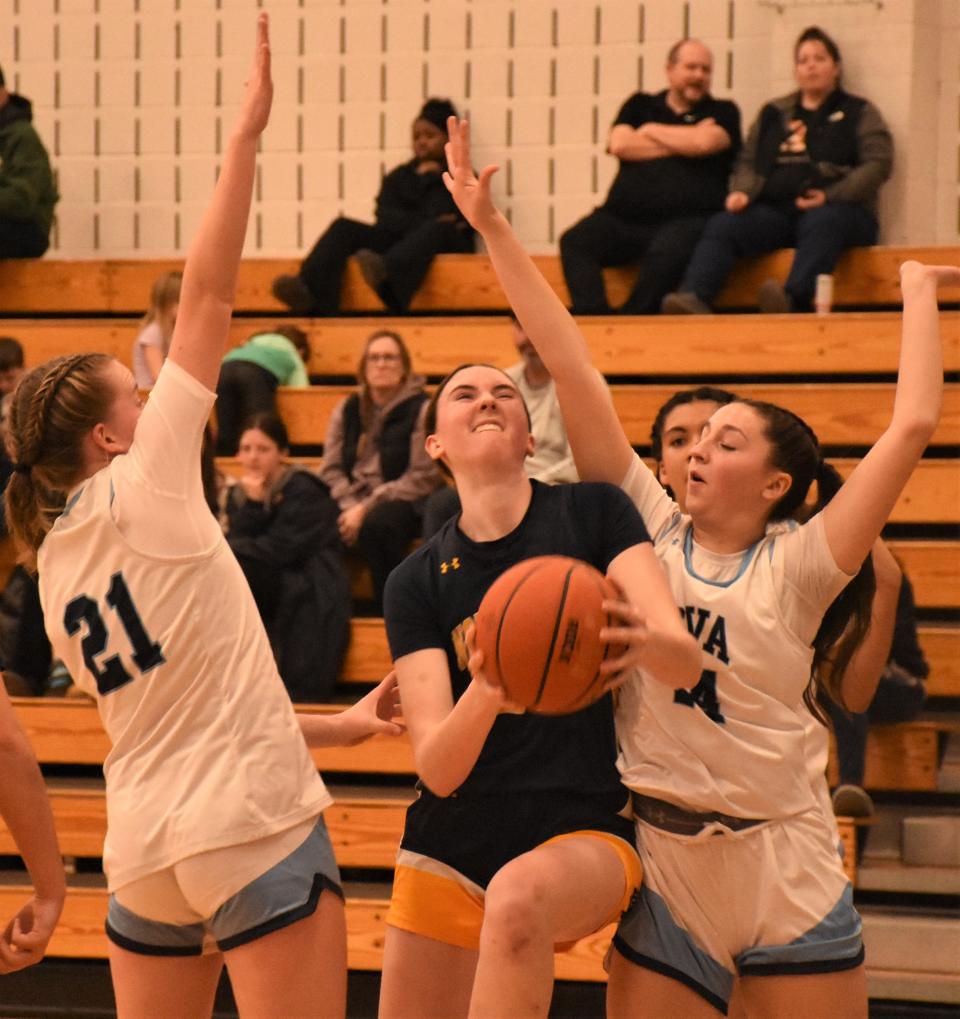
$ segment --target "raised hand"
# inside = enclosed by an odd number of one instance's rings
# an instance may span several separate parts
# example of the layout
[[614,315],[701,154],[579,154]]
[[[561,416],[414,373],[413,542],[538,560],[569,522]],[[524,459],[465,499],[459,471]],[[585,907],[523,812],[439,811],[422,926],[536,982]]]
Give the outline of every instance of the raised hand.
[[949,265],[927,265],[914,260],[908,260],[900,265],[900,276],[901,288],[905,291],[914,286],[932,282],[936,286],[960,286],[960,267]]
[[248,138],[257,138],[262,132],[268,122],[273,93],[273,85],[271,75],[271,56],[269,40],[269,23],[267,14],[263,12],[258,15],[256,34],[257,38],[253,66],[246,82],[241,111],[235,129],[238,134]]
[[479,177],[475,174],[471,162],[469,122],[451,117],[447,120],[448,138],[445,148],[448,169],[443,176],[444,182],[461,212],[475,230],[481,233],[495,222],[500,215],[493,202],[490,191],[490,180],[500,167],[490,164],[481,171]]

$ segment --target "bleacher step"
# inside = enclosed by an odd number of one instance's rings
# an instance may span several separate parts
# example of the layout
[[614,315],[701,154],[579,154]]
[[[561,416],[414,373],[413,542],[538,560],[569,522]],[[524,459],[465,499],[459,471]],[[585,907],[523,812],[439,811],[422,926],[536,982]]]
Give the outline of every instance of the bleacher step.
[[892,909],[871,908],[861,910],[867,964],[872,969],[904,971],[931,974],[948,974],[960,978],[960,919],[953,915],[925,913],[921,914]]
[[954,732],[948,735],[945,749],[938,775],[937,788],[939,792],[960,792],[960,733]]
[[905,818],[902,827],[902,858],[904,863],[910,866],[954,868],[960,868],[960,816],[926,815]]
[[[871,1000],[915,1002],[926,1002],[953,1005],[960,1005],[960,975],[953,973],[941,973],[935,974],[905,970],[887,970],[874,968],[868,964],[867,969],[867,979],[868,993]],[[935,1014],[940,1015],[939,1009]]]

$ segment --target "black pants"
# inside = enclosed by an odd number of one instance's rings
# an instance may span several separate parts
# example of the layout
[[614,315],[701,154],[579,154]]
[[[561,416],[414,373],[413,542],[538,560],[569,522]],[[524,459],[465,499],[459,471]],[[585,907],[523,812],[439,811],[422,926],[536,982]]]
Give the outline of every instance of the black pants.
[[341,284],[346,260],[358,250],[368,248],[384,255],[388,277],[388,288],[380,295],[393,310],[406,309],[428,270],[435,255],[442,252],[469,252],[473,250],[473,234],[458,229],[454,223],[431,220],[403,235],[377,226],[342,217],[335,220],[317,242],[302,264],[299,275],[315,299],[314,312],[319,314],[335,312],[339,306]]
[[378,615],[383,615],[383,592],[389,574],[407,555],[410,543],[419,536],[422,524],[419,504],[401,500],[382,502],[368,512],[362,522],[358,538],[358,548],[368,563],[373,581],[375,607]]
[[867,739],[871,724],[890,724],[914,720],[920,713],[927,698],[923,681],[891,663],[885,667],[872,702],[867,712],[847,714],[832,702],[828,702],[828,709],[836,740],[839,777],[839,784],[863,785]]
[[583,314],[608,314],[612,311],[604,289],[602,268],[641,262],[640,276],[633,290],[619,311],[626,314],[654,314],[659,312],[662,298],[677,287],[709,216],[703,215],[676,218],[659,223],[629,222],[602,208],[598,208],[565,232],[560,239],[560,250],[565,279],[570,293],[573,312]]
[[49,245],[48,235],[36,224],[28,221],[19,221],[0,218],[0,258],[6,259],[29,258],[38,258],[45,253]]
[[217,386],[217,419],[218,425],[217,456],[235,456],[244,425],[255,414],[262,412],[276,412],[276,390],[279,382],[271,372],[254,363],[233,359],[222,364]]

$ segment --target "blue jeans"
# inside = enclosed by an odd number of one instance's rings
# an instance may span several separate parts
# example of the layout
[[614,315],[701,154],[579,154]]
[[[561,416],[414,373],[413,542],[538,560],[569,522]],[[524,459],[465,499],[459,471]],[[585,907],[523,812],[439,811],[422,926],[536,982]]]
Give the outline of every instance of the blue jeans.
[[715,214],[708,222],[688,265],[679,290],[693,293],[710,304],[722,288],[737,259],[788,247],[797,248],[785,288],[795,310],[809,310],[812,306],[817,274],[832,272],[843,250],[850,247],[872,245],[876,242],[878,225],[873,213],[861,205],[849,203],[831,203],[803,212],[757,202],[738,213],[724,212]]

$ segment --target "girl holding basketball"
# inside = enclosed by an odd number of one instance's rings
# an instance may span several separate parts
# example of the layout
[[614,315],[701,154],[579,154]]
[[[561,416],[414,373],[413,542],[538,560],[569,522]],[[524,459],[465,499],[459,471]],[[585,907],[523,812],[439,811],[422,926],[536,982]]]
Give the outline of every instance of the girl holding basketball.
[[[342,891],[321,811],[332,801],[314,767],[279,676],[251,593],[205,501],[199,466],[201,441],[227,336],[252,187],[258,138],[267,122],[272,93],[266,14],[258,19],[256,59],[213,197],[187,260],[177,321],[168,357],[143,414],[134,379],[121,364],[103,355],[77,354],[45,363],[26,376],[15,393],[8,438],[15,472],[7,489],[7,518],[20,541],[36,556],[45,619],[52,644],[79,686],[95,697],[112,747],[105,764],[108,828],[103,858],[110,894],[107,923],[111,968],[120,1018],[210,1016],[219,975],[226,960],[241,1016],[342,1017],[345,1005],[345,942]],[[353,742],[375,731],[392,731],[388,685],[340,716],[305,718],[304,731],[314,745]]]
[[870,583],[855,578],[936,426],[941,405],[942,371],[936,296],[938,284],[960,285],[960,269],[907,263],[900,269],[904,304],[903,342],[895,405],[890,425],[835,496],[802,526],[794,519],[814,478],[824,497],[833,487],[811,430],[794,414],[772,405],[738,400],[716,409],[690,453],[684,514],[631,450],[577,326],[534,266],[489,197],[493,166],[473,175],[467,125],[451,124],[447,182],[461,210],[482,236],[512,307],[554,377],[581,477],[617,481],[640,509],[680,609],[702,649],[702,677],[693,691],[669,690],[644,678],[621,688],[618,709],[622,777],[632,792],[645,885],[618,929],[610,972],[608,1011],[611,1016],[679,1014],[704,1017],[725,1012],[734,973],[739,974],[746,1008],[752,1017],[867,1016],[860,924],[830,831],[805,772],[803,698],[812,677],[842,702],[842,674],[869,615]]
[[[381,1019],[407,1019],[412,1016],[546,1017],[552,992],[554,947],[587,936],[620,915],[640,881],[625,793],[615,767],[615,743],[610,695],[573,714],[551,717],[513,712],[484,674],[481,652],[470,654],[472,618],[490,584],[511,565],[539,555],[564,555],[586,561],[609,576],[624,591],[624,602],[610,603],[633,640],[624,657],[610,664],[613,671],[640,665],[668,690],[694,683],[699,672],[699,650],[683,628],[637,511],[614,486],[590,484],[547,486],[528,479],[522,465],[533,448],[525,406],[513,381],[496,367],[469,364],[454,371],[440,384],[426,412],[427,452],[455,477],[463,511],[390,574],[385,596],[385,618],[421,785],[420,797],[408,810],[387,922],[380,1011]],[[614,625],[600,639],[618,641],[625,629]],[[554,624],[549,620],[524,620],[532,631]]]

